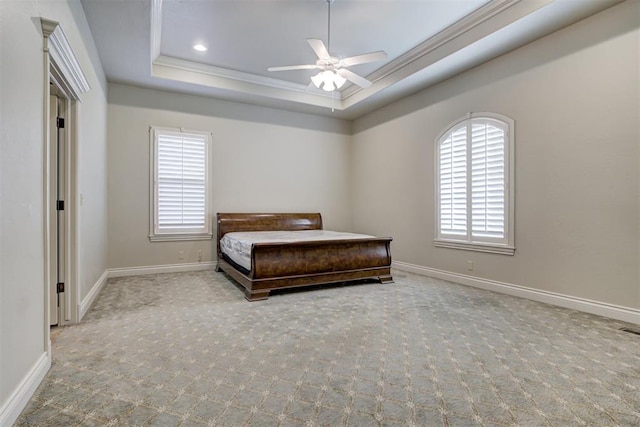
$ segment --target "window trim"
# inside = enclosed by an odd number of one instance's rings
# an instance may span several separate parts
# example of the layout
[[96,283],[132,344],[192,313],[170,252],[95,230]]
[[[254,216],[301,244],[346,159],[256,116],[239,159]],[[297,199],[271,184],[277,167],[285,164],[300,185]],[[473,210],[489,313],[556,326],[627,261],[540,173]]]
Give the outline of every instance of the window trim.
[[[508,255],[514,255],[515,251],[515,131],[515,122],[511,118],[497,113],[487,112],[472,113],[471,112],[451,123],[436,137],[434,147],[435,169],[434,174],[435,192],[434,220],[435,231],[434,246],[439,247]],[[485,119],[501,121],[506,126],[505,147],[505,166],[506,170],[505,177],[505,225],[506,243],[497,243],[482,241],[455,239],[443,237],[440,229],[440,141],[455,128],[466,122],[469,122],[474,119]],[[467,165],[470,163],[468,158]]]
[[[211,240],[213,237],[211,211],[210,181],[211,171],[211,163],[210,158],[212,138],[212,134],[208,132],[193,130],[182,128],[172,128],[156,126],[150,126],[149,130],[150,140],[150,178],[149,182],[150,188],[150,207],[149,214],[150,218],[149,222],[150,226],[149,238],[151,242],[160,241],[180,241]],[[201,230],[195,231],[162,231],[158,230],[156,221],[158,212],[157,195],[157,170],[158,136],[164,133],[174,133],[197,135],[205,137],[205,225]]]

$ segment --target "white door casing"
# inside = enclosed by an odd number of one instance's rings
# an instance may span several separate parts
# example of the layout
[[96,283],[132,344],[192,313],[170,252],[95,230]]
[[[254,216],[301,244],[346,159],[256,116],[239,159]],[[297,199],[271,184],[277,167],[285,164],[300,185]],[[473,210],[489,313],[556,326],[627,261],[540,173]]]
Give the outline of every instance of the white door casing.
[[[45,302],[44,325],[45,329],[44,340],[45,351],[51,356],[51,347],[49,330],[51,319],[51,294],[54,286],[57,286],[58,265],[60,262],[62,277],[65,283],[65,290],[60,299],[61,314],[57,324],[73,323],[79,321],[79,291],[76,281],[78,275],[78,249],[77,245],[78,227],[78,188],[77,179],[78,123],[81,95],[90,89],[88,82],[67,39],[58,22],[40,18],[43,37],[44,71],[43,76],[44,116],[44,157],[43,161],[44,209],[44,290]],[[57,197],[53,197],[53,174],[51,164],[55,151],[52,146],[51,127],[51,86],[60,98],[65,98],[64,107],[65,131],[61,138],[64,144],[62,155],[65,180],[61,186],[62,194],[66,196],[64,214],[59,218],[55,214],[55,227],[52,219],[55,212]],[[52,255],[52,241],[57,241],[57,228],[63,234],[65,243],[60,260]],[[56,277],[52,277],[54,269]],[[55,188],[57,195],[57,181]]]

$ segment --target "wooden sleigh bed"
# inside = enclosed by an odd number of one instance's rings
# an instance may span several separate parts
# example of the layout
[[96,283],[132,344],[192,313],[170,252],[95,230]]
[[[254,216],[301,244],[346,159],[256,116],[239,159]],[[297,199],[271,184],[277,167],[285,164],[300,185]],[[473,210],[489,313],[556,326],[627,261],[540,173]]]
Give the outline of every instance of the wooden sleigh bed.
[[322,219],[320,213],[217,213],[217,264],[216,271],[223,271],[244,287],[245,298],[250,301],[263,300],[268,298],[271,290],[343,282],[366,279],[374,279],[382,283],[392,282],[390,244],[391,238],[370,237],[355,239],[326,240],[279,243],[255,243],[251,245],[251,269],[243,268],[222,252],[220,242],[224,235],[231,232],[298,230],[322,230]]

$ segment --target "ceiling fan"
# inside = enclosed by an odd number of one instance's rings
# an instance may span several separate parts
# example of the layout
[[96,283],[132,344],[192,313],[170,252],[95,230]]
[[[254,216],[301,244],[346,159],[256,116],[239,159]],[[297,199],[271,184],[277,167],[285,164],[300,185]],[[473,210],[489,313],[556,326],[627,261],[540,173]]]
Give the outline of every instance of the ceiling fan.
[[327,46],[319,39],[309,38],[307,41],[318,57],[317,61],[313,64],[287,66],[269,67],[267,71],[281,71],[315,69],[320,69],[319,73],[311,77],[312,83],[317,87],[329,92],[339,89],[347,80],[363,88],[371,86],[372,82],[345,67],[387,59],[387,54],[383,51],[378,51],[349,57],[342,59],[337,58],[329,53],[330,41],[331,17],[331,5],[334,0],[326,0],[328,7],[328,31]]

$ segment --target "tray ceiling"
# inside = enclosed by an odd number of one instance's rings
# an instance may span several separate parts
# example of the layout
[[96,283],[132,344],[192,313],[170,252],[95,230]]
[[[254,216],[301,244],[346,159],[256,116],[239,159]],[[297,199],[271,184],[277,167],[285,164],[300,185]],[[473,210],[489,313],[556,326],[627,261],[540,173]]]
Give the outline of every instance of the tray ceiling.
[[[380,50],[387,51],[387,61],[352,66],[351,70],[366,77],[374,83],[367,90],[347,83],[339,92],[327,93],[308,85],[314,70],[268,72],[266,67],[314,63],[316,58],[305,39],[318,38],[327,42],[327,4],[324,0],[82,0],[84,10],[109,81],[344,118],[352,119],[518,47],[615,4],[622,0],[335,0],[331,8],[331,40],[330,53],[340,58]],[[198,42],[209,48],[206,52],[197,52],[192,48]]]

